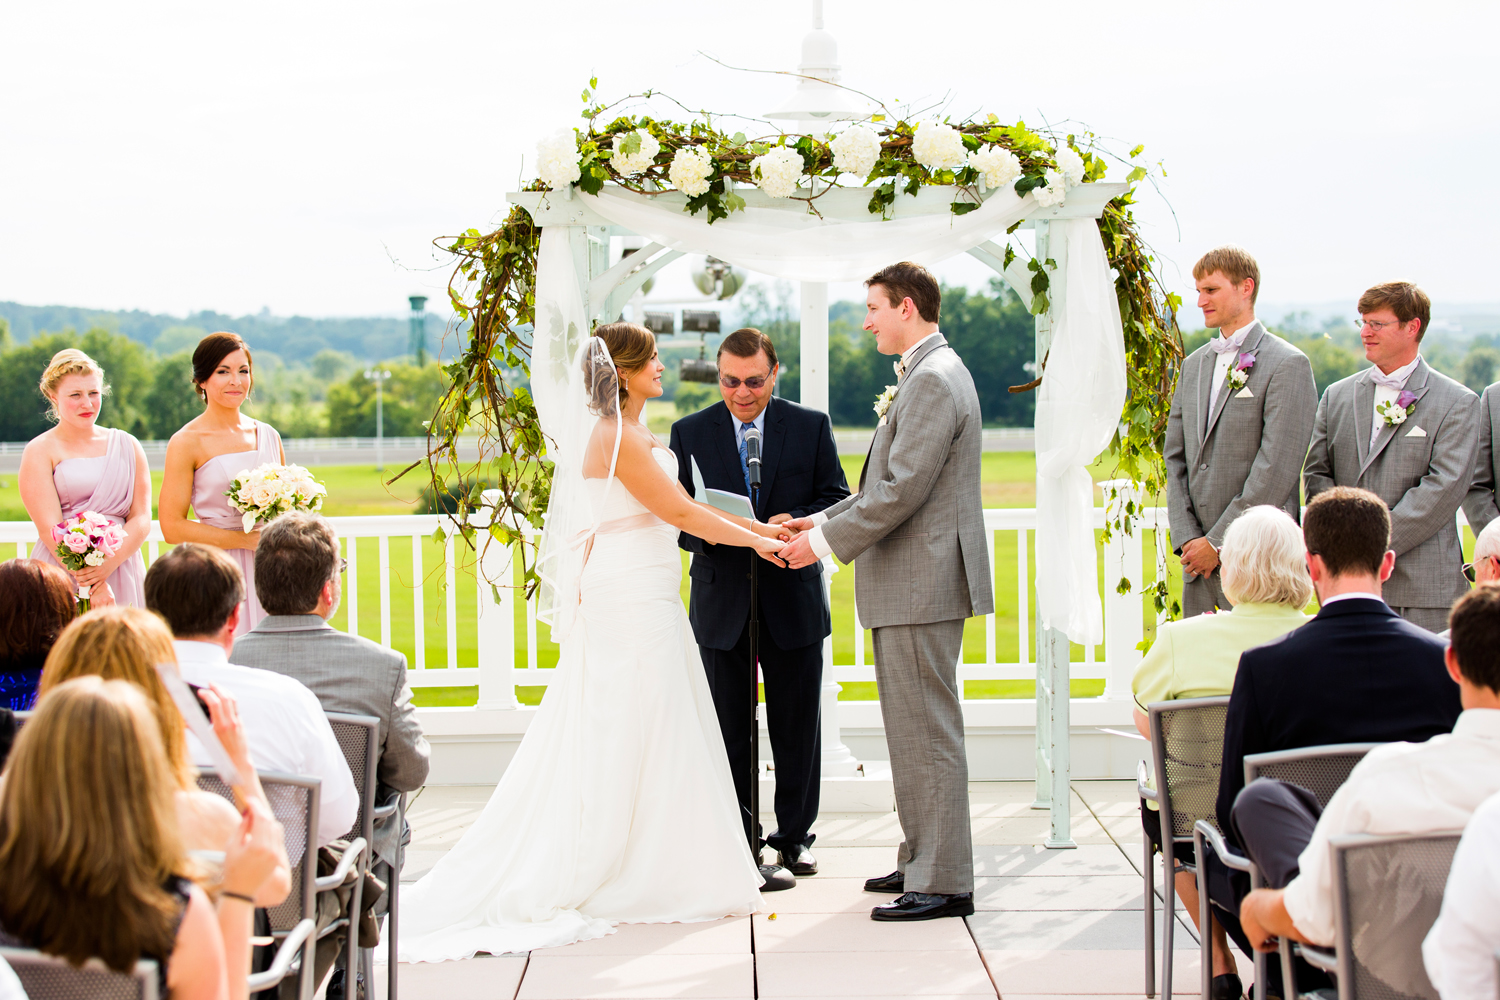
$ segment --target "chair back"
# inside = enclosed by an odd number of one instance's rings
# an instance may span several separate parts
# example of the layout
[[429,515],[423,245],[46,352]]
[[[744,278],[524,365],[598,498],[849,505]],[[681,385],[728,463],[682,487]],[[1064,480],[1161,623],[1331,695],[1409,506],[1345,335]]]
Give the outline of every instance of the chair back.
[[1450,868],[1462,831],[1444,831],[1426,834],[1376,835],[1348,835],[1331,838],[1340,995],[1361,1000],[1439,1000],[1438,993],[1426,974],[1421,947],[1439,913]]
[[90,959],[82,968],[76,968],[63,959],[30,949],[0,947],[0,956],[11,966],[30,1000],[158,1000],[158,969],[155,960],[140,960],[130,974],[111,971],[99,959]]
[[1321,806],[1326,807],[1329,801],[1363,757],[1381,743],[1350,743],[1299,748],[1249,755],[1244,758],[1246,786],[1258,778],[1268,778],[1281,781],[1304,788],[1315,796]]
[[[266,771],[258,774],[275,818],[283,825],[287,855],[291,868],[291,888],[285,901],[267,911],[273,931],[287,931],[296,926],[303,917],[314,917],[314,880],[316,876],[317,841],[316,834],[319,812],[321,780],[317,778]],[[212,768],[201,768],[196,781],[200,789],[234,801],[232,792]],[[314,866],[310,874],[306,868],[309,862]]]
[[[1215,811],[1222,762],[1224,734],[1229,698],[1224,696],[1159,702],[1149,706],[1150,728],[1163,836],[1178,840],[1191,840],[1195,821],[1203,819],[1217,826]],[[1170,856],[1170,850],[1164,850],[1164,856]]]
[[327,713],[328,720],[349,767],[360,801],[359,811],[354,825],[344,838],[364,837],[367,843],[374,844],[373,828],[379,754],[379,720],[374,716],[339,713]]

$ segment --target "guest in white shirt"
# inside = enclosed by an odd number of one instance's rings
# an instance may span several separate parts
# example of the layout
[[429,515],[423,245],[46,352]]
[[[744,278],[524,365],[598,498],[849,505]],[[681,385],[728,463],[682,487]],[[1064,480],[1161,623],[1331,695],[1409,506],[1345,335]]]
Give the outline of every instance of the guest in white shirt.
[[[1421,744],[1398,742],[1378,747],[1365,756],[1319,817],[1316,800],[1300,788],[1263,778],[1246,787],[1235,802],[1232,820],[1248,852],[1274,888],[1254,890],[1242,902],[1239,919],[1250,942],[1259,950],[1274,950],[1278,936],[1330,947],[1336,936],[1329,838],[1351,833],[1396,834],[1464,828],[1480,803],[1500,789],[1500,587],[1482,586],[1459,599],[1451,614],[1451,644],[1445,653],[1448,670],[1459,686],[1463,712],[1450,735],[1438,735]],[[1292,866],[1280,860],[1300,846],[1300,853]]]
[[[252,760],[257,769],[319,778],[321,782],[317,843],[321,846],[350,833],[359,810],[359,796],[346,760],[317,697],[299,681],[278,673],[231,664],[228,660],[245,595],[241,569],[219,548],[183,542],[153,562],[145,577],[146,606],[166,620],[172,631],[181,674],[191,685],[215,685],[236,697]],[[195,764],[211,764],[204,747],[190,733],[189,746]]]
[[[1494,1000],[1497,994],[1495,953],[1500,947],[1500,815],[1500,792],[1482,802],[1466,827],[1452,863],[1440,914],[1423,943],[1423,956],[1427,974],[1443,1000]],[[1500,633],[1492,640],[1500,644]]]

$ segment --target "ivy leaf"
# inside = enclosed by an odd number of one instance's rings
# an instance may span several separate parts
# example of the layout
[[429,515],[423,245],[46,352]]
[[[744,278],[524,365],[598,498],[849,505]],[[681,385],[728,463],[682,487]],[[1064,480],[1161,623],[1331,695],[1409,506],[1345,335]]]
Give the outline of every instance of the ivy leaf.
[[1015,183],[1014,188],[1017,195],[1023,196],[1036,188],[1044,186],[1046,182],[1045,176],[1041,174],[1026,174]]
[[972,202],[962,202],[956,201],[951,203],[950,208],[953,215],[957,216],[961,216],[980,208],[979,204]]
[[1131,170],[1127,177],[1127,183],[1135,183],[1145,178],[1148,172],[1146,168],[1141,166],[1137,166]]
[[1016,254],[1013,248],[1007,244],[1005,251],[1003,263],[1003,267],[1008,269],[1016,258]]
[[1050,304],[1046,292],[1040,292],[1035,294],[1029,311],[1034,316],[1044,314],[1048,309]]
[[636,131],[632,131],[621,139],[617,140],[620,144],[619,148],[625,155],[633,155],[639,152],[641,147],[642,141],[640,134]]
[[730,145],[737,147],[741,147],[745,145],[748,140],[743,132],[737,132],[730,138]]
[[1134,158],[1142,153],[1144,149],[1144,144],[1139,144],[1130,151],[1129,156],[1130,158]]
[[727,211],[743,211],[746,207],[745,199],[737,193],[731,191],[723,197],[724,205]]

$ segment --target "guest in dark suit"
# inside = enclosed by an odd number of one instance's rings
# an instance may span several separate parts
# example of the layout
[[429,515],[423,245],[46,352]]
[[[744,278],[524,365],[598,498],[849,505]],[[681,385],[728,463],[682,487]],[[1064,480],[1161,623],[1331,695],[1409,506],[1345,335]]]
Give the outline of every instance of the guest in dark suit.
[[[669,444],[679,459],[680,482],[691,493],[694,488],[690,459],[695,459],[706,487],[739,494],[749,493],[744,431],[752,426],[761,429],[763,462],[757,517],[774,523],[819,512],[850,495],[827,414],[772,396],[779,368],[773,343],[757,329],[745,328],[728,335],[719,346],[718,361],[723,401],[674,423]],[[768,561],[759,568],[760,670],[764,681],[768,731],[775,764],[776,831],[765,839],[779,854],[778,862],[799,876],[817,873],[810,828],[818,814],[821,752],[820,709],[823,639],[832,633],[821,563],[794,570]],[[712,545],[684,532],[678,542],[692,554],[689,615],[715,701],[748,836],[750,827],[750,708],[757,677],[749,656],[750,553],[744,549]]]
[[[1232,838],[1231,809],[1244,784],[1244,757],[1257,753],[1338,743],[1403,741],[1420,742],[1452,730],[1462,710],[1458,686],[1448,674],[1444,659],[1445,643],[1434,634],[1399,617],[1381,598],[1382,583],[1391,576],[1396,557],[1390,549],[1391,515],[1383,500],[1367,490],[1332,486],[1309,503],[1303,519],[1308,565],[1322,608],[1314,620],[1280,638],[1242,653],[1228,708],[1217,809],[1220,828]],[[1237,920],[1240,902],[1249,890],[1248,879],[1231,878],[1227,869],[1209,859],[1209,890],[1221,923],[1247,954],[1253,954]]]

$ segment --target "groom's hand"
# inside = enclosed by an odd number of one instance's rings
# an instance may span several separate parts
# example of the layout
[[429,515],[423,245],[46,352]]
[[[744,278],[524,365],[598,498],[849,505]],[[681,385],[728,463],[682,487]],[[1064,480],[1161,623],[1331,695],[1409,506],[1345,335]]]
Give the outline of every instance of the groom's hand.
[[[812,552],[810,536],[801,528],[798,532],[781,550],[779,554],[791,569],[799,569],[817,562],[819,558]],[[799,520],[807,523],[808,528],[812,527],[810,519],[803,518]],[[788,522],[788,526],[797,522]]]

